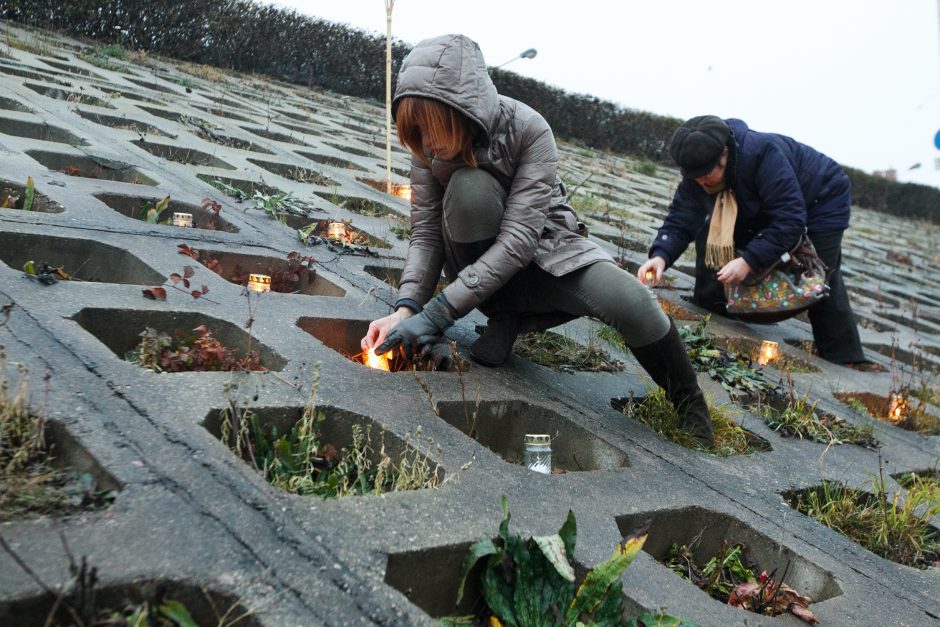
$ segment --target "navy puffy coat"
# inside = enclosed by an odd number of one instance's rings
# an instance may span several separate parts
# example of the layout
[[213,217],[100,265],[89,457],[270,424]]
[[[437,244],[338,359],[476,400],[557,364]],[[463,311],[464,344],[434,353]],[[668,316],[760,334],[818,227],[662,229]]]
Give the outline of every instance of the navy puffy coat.
[[[738,208],[734,240],[742,256],[755,271],[767,267],[795,245],[805,226],[809,233],[842,230],[848,228],[850,211],[850,181],[836,161],[812,148],[783,135],[753,131],[740,119],[728,119],[735,145],[729,159],[725,177],[729,188],[735,192]],[[661,256],[670,267],[708,223],[715,200],[715,194],[709,194],[692,179],[683,179],[677,189],[667,215],[649,251],[649,257]]]

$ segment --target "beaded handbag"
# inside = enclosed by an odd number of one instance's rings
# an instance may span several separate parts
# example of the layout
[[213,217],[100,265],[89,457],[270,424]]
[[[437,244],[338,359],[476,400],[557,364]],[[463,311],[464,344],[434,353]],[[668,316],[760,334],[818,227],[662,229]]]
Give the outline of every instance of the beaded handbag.
[[791,318],[829,296],[830,289],[827,283],[828,269],[818,255],[808,235],[804,232],[794,248],[758,275],[751,274],[739,284],[725,286],[727,313],[743,320],[760,323],[771,323]]

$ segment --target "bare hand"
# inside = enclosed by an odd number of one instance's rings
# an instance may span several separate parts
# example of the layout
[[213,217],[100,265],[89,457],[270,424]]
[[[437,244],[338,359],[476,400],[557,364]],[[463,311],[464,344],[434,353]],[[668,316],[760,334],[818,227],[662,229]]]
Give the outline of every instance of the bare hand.
[[389,332],[402,321],[414,315],[411,309],[404,307],[399,307],[397,311],[385,317],[370,322],[366,336],[362,338],[360,343],[362,350],[368,350],[382,343],[386,338]]
[[[642,283],[651,287],[658,284],[661,280],[666,266],[665,260],[661,257],[656,256],[647,260],[645,263],[640,266],[637,272],[637,277]],[[654,273],[651,278],[646,277],[648,272]]]
[[752,271],[751,267],[742,257],[738,257],[721,268],[717,274],[717,278],[722,284],[729,285],[735,285],[741,283]]

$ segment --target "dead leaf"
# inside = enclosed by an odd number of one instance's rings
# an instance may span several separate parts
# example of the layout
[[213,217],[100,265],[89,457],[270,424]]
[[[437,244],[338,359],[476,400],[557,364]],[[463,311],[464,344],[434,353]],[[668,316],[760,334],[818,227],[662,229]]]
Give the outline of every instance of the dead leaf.
[[183,267],[183,275],[185,278],[189,278],[193,276],[195,271],[193,267],[188,265],[187,265]]
[[155,300],[166,301],[166,292],[165,288],[159,287],[155,287],[142,290],[144,296],[151,299]]

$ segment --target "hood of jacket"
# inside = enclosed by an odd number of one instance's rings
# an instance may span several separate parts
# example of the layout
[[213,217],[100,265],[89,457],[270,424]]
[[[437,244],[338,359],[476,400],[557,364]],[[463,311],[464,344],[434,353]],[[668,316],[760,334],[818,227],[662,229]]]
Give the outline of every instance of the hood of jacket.
[[453,107],[471,119],[482,131],[481,137],[487,142],[491,141],[499,109],[499,95],[490,77],[481,51],[478,45],[466,36],[452,34],[426,39],[417,44],[404,60],[401,66],[392,106],[393,118],[400,99],[406,96],[415,96],[435,99]]

